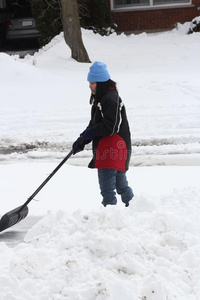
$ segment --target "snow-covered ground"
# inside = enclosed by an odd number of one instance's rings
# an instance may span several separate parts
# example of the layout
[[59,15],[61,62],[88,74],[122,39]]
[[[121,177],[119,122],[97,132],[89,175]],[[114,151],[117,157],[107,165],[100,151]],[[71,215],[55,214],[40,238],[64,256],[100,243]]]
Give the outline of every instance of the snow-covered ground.
[[[135,194],[134,200],[126,209],[119,200],[116,207],[102,207],[96,172],[86,167],[91,157],[90,145],[82,152],[70,158],[67,162],[43,189],[29,205],[29,214],[25,220],[0,234],[0,300],[109,300],[196,300],[200,298],[200,236],[199,232],[200,194],[199,180],[200,176],[200,89],[199,72],[200,68],[199,53],[200,33],[186,35],[189,23],[178,26],[178,30],[156,34],[125,35],[104,37],[83,30],[83,39],[92,63],[97,59],[106,63],[113,80],[117,81],[120,94],[126,106],[131,129],[133,150],[130,169],[127,175]],[[70,52],[61,34],[33,56],[27,56],[23,59],[0,53],[0,85],[1,89],[0,106],[0,171],[1,215],[24,203],[27,199],[68,153],[73,142],[88,124],[90,113],[89,97],[90,93],[86,79],[90,64],[78,63],[70,58]],[[40,220],[26,232],[23,226],[29,219]],[[21,239],[25,233],[24,241],[17,244],[9,241],[18,235]]]

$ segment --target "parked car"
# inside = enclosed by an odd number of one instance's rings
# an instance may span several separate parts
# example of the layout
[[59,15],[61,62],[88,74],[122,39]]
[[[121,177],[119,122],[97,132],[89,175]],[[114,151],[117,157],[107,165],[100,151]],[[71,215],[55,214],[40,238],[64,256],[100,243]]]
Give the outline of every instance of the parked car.
[[29,39],[34,39],[39,38],[40,34],[36,27],[34,18],[29,14],[25,11],[21,9],[16,10],[10,14],[10,19],[6,22],[5,27],[5,35],[7,40],[10,41],[20,40]]
[[35,24],[35,20],[31,17],[25,17],[23,18],[13,18],[6,22],[6,26],[5,31],[6,39],[9,41],[17,40],[22,39],[29,39],[38,38],[40,35],[39,31],[36,29]]

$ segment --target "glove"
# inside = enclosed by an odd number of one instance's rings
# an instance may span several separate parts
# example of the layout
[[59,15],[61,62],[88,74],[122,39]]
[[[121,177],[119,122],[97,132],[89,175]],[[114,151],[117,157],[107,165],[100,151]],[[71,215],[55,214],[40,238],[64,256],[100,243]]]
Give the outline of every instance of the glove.
[[79,153],[77,152],[83,151],[84,148],[86,144],[90,143],[90,141],[94,138],[96,134],[95,135],[95,131],[94,127],[90,127],[88,128],[81,133],[79,138],[74,142],[72,147],[73,153],[74,154]]
[[85,146],[84,140],[79,137],[73,144],[72,148],[73,152],[74,155],[79,152],[83,150]]

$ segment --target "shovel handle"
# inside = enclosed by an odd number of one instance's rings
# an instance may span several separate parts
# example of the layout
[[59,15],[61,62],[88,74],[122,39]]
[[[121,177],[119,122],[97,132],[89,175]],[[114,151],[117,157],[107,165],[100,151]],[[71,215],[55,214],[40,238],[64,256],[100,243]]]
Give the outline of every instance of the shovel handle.
[[24,209],[23,208],[27,206],[32,199],[33,201],[33,199],[39,192],[47,183],[55,174],[61,167],[70,157],[73,153],[73,150],[71,150],[68,154],[60,163],[52,172],[43,182],[36,190],[27,200],[27,201],[21,206],[20,211]]

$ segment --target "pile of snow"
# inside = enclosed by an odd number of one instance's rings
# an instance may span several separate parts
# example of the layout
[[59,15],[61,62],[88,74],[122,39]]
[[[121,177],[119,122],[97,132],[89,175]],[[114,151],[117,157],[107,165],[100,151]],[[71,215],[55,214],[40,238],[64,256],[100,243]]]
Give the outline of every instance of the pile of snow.
[[119,300],[123,299],[130,300],[196,300],[200,295],[199,281],[200,265],[200,240],[199,229],[200,225],[199,216],[200,205],[199,196],[194,190],[186,190],[181,192],[175,192],[167,197],[156,197],[152,198],[143,196],[136,198],[129,208],[120,209],[116,207],[103,208],[86,213],[79,211],[69,214],[62,211],[55,214],[50,213],[29,230],[25,238],[26,244],[20,244],[14,248],[7,248],[4,242],[0,244],[1,269],[0,276],[0,299],[5,300],[25,299],[29,300],[54,299],[104,300],[108,299]]

